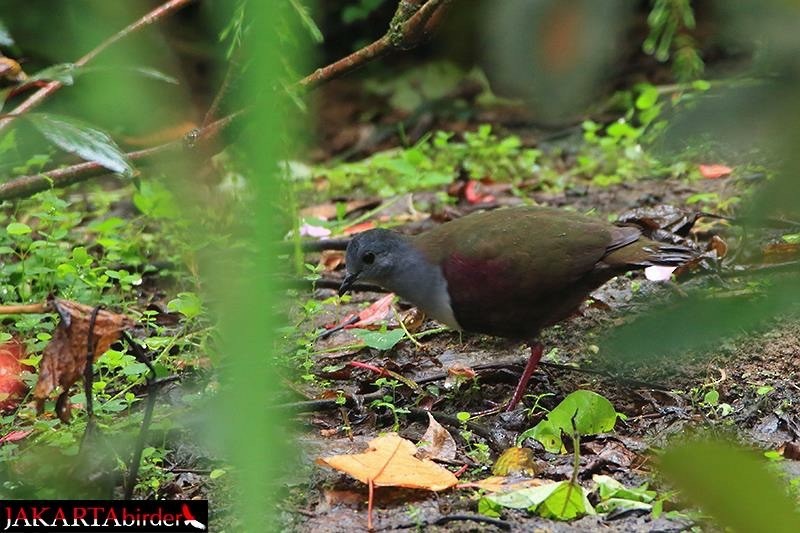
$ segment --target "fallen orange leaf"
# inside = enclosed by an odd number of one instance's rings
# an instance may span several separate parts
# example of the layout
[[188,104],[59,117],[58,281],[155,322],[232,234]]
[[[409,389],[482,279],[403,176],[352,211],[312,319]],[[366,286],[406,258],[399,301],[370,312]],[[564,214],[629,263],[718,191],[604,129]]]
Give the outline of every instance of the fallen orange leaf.
[[711,164],[707,165],[703,164],[699,164],[698,167],[700,173],[704,178],[711,179],[716,179],[724,177],[732,173],[733,169],[725,165],[717,164]]
[[418,449],[411,441],[401,438],[395,433],[388,433],[370,441],[368,451],[359,454],[339,455],[317,459],[317,463],[346,473],[362,482],[376,486],[389,486],[438,491],[452,487],[458,483],[458,479],[448,470],[427,459],[418,459],[415,455]]
[[375,222],[371,221],[363,222],[349,226],[342,231],[346,235],[352,235],[372,229],[376,227]]

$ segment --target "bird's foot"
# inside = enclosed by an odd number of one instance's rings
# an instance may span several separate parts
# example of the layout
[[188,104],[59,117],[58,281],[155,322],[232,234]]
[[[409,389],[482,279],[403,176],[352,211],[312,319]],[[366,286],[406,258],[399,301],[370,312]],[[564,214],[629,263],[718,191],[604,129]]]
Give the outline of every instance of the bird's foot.
[[525,393],[528,384],[532,376],[538,365],[543,353],[543,345],[539,342],[530,344],[531,353],[528,360],[525,368],[515,389],[513,396],[505,408],[505,412],[513,411],[521,401]]

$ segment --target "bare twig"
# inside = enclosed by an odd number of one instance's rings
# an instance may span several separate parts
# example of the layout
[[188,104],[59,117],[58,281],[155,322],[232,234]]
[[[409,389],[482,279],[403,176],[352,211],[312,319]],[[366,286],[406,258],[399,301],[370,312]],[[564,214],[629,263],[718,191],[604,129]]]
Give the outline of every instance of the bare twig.
[[[75,67],[81,67],[86,65],[107,48],[118,41],[191,3],[194,0],[169,0],[117,33],[107,39],[74,63]],[[64,85],[60,81],[51,81],[30,96],[16,107],[10,114],[0,119],[0,133],[7,128],[14,119],[36,107]]]
[[362,66],[372,60],[394,50],[412,48],[428,37],[438,23],[451,0],[429,0],[415,11],[419,3],[400,0],[398,8],[386,34],[379,39],[351,54],[325,67],[318,69],[311,74],[300,80],[299,85],[306,89],[312,89],[323,83],[348,73]]
[[205,115],[201,124],[201,128],[206,126],[212,122],[218,114],[220,106],[230,90],[239,63],[238,59],[239,53],[237,53],[235,58],[231,59],[225,74],[223,81]]
[[4,305],[0,306],[0,315],[15,314],[42,314],[51,312],[51,309],[46,301],[45,303],[10,305]]
[[[109,170],[97,162],[85,162],[47,172],[18,177],[10,181],[0,184],[0,201],[25,197],[52,188],[61,188],[101,175],[109,175]],[[209,141],[242,115],[245,111],[238,111],[189,134],[185,138],[142,150],[127,153],[126,157],[133,161],[145,161],[164,154],[177,152],[186,148],[187,144],[191,146]]]

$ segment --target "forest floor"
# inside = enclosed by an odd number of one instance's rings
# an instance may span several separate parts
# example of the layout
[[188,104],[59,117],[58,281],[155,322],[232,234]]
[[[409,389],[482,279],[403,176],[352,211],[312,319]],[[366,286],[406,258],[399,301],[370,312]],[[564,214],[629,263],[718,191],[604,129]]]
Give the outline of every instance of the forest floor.
[[[680,531],[702,522],[702,515],[684,508],[679,498],[653,473],[653,457],[670,442],[701,433],[722,434],[767,453],[794,487],[800,474],[795,452],[800,433],[800,391],[796,379],[800,366],[800,317],[791,314],[759,324],[708,346],[673,355],[623,362],[597,348],[609,331],[648,309],[653,300],[682,298],[685,290],[721,284],[734,292],[738,283],[705,272],[669,283],[647,281],[641,273],[617,277],[596,292],[578,314],[541,334],[547,356],[531,383],[524,405],[510,413],[490,413],[509,399],[528,354],[521,344],[485,336],[444,331],[432,320],[415,325],[420,347],[405,339],[387,350],[366,347],[347,329],[319,339],[317,334],[382,297],[383,293],[357,292],[350,300],[338,301],[334,288],[318,288],[310,294],[298,293],[303,310],[294,317],[306,341],[304,377],[293,386],[304,398],[332,398],[339,390],[355,398],[374,399],[379,386],[392,383],[363,368],[346,365],[353,360],[393,372],[423,387],[422,393],[394,380],[388,405],[295,405],[299,446],[297,460],[303,466],[290,480],[284,508],[287,526],[302,531],[358,530],[366,526],[368,487],[337,471],[314,464],[316,458],[364,452],[368,442],[383,432],[397,430],[401,436],[419,443],[429,423],[423,411],[430,410],[455,438],[458,451],[450,469],[466,466],[460,482],[476,481],[491,476],[491,465],[521,432],[534,426],[569,393],[579,389],[593,390],[610,400],[616,410],[625,415],[612,432],[581,438],[578,481],[591,490],[595,474],[609,475],[630,488],[647,482],[663,502],[663,512],[641,509],[586,516],[568,523],[543,518],[523,510],[505,509],[501,517],[487,518],[478,513],[479,488],[463,488],[437,492],[381,487],[375,493],[374,523],[376,531],[424,527],[428,530]],[[370,228],[373,220],[413,234],[445,219],[479,209],[534,202],[603,216],[617,215],[635,208],[668,205],[687,213],[701,211],[730,214],[732,205],[752,188],[752,175],[738,171],[716,180],[694,176],[641,177],[603,185],[577,175],[568,187],[511,187],[489,180],[477,183],[483,198],[467,197],[450,187],[447,207],[437,204],[444,192],[409,191],[400,201],[377,201],[347,216]],[[543,151],[540,163],[575,168],[570,152],[581,154],[584,138],[572,131],[554,144],[536,142],[532,130],[507,128],[500,119],[493,131],[512,132]],[[536,440],[528,438],[522,444],[534,450],[536,478],[567,481],[573,474],[573,453],[549,454]],[[726,222],[700,219],[688,238],[705,244],[715,234],[728,241],[729,253],[740,256],[742,241]],[[305,258],[332,287],[341,279],[341,252],[331,251]],[[340,134],[322,141],[316,153],[323,162],[343,147],[345,132],[334,123],[327,126]],[[322,214],[327,203],[314,204],[314,195],[304,197],[306,213]],[[453,376],[467,368],[476,376],[452,388]],[[780,240],[778,232],[765,230],[756,247]],[[357,185],[339,197],[342,202],[365,196]],[[350,90],[334,86],[323,99],[343,94],[352,102]],[[502,113],[478,112],[471,120],[501,117]],[[470,412],[471,432],[456,416]],[[386,320],[389,328],[397,328],[397,315]],[[454,129],[470,130],[477,126],[458,123]],[[401,301],[398,307],[405,317],[409,306]],[[317,191],[332,186],[318,182]],[[350,143],[365,136],[349,135]],[[374,151],[394,148],[384,145]]]

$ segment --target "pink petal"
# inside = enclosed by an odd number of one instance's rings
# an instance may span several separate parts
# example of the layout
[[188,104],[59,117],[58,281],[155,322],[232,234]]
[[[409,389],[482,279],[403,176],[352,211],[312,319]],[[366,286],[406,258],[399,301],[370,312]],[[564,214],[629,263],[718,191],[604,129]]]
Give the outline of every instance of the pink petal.
[[0,438],[0,443],[7,442],[12,442],[22,440],[33,432],[32,430],[16,430],[8,433],[4,436]]
[[314,226],[304,222],[300,227],[300,235],[318,238],[326,237],[331,234],[331,230],[320,226]]
[[654,281],[665,281],[670,279],[672,274],[676,270],[677,266],[651,266],[646,268],[644,272],[647,280]]

